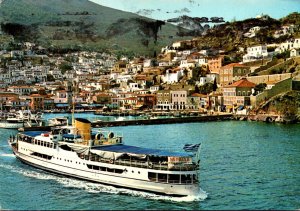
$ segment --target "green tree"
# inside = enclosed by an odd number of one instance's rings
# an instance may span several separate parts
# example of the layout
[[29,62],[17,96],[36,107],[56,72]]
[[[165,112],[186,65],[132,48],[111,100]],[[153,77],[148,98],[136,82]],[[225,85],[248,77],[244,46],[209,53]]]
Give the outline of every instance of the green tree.
[[267,83],[259,83],[261,84],[257,84],[254,88],[254,92],[255,90],[254,95],[256,95],[261,92],[263,92],[267,85],[265,84]]
[[212,92],[213,90],[213,84],[211,83],[208,83],[204,84],[205,85],[199,87],[199,93],[204,94],[208,94]]
[[53,75],[48,74],[47,77],[47,81],[55,81],[54,77],[53,76]]
[[199,89],[198,85],[195,85],[195,93],[199,93]]
[[213,91],[216,91],[218,87],[217,84],[216,79],[215,77],[213,84]]
[[67,72],[65,71],[72,70],[72,65],[71,65],[68,63],[63,63],[59,65],[59,69],[61,70],[62,74],[65,74]]

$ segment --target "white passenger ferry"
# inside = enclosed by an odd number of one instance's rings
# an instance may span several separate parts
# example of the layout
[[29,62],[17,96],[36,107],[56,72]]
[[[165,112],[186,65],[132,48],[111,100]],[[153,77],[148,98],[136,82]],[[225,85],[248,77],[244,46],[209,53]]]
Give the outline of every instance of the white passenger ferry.
[[91,124],[87,119],[76,118],[73,126],[64,126],[52,128],[51,132],[31,131],[27,131],[19,133],[15,137],[11,137],[9,141],[15,155],[19,159],[23,162],[41,169],[56,173],[91,181],[121,187],[170,195],[179,196],[197,195],[199,192],[199,181],[198,177],[199,163],[194,161],[193,153],[181,152],[172,152],[126,145],[123,142],[122,136],[112,132],[106,133],[103,131],[96,133],[92,133],[91,128]]

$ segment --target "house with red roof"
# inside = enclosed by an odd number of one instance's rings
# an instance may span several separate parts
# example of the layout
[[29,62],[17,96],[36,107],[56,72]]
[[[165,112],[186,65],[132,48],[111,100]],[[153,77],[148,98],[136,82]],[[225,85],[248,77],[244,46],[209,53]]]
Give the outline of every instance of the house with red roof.
[[252,95],[254,88],[257,85],[244,78],[240,80],[235,82],[234,83],[223,88],[223,96],[224,100],[223,104],[226,106],[226,110],[231,111],[239,106],[249,106],[250,104],[250,95]]
[[231,84],[235,81],[236,81],[249,74],[251,71],[249,66],[246,66],[242,64],[236,63],[232,63],[221,67],[220,70],[220,84],[222,87]]

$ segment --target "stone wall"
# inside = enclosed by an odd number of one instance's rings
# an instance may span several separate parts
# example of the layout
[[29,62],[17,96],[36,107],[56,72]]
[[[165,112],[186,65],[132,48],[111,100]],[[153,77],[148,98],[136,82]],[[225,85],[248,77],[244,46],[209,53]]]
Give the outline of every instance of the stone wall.
[[291,78],[292,76],[292,74],[290,73],[286,73],[284,74],[279,74],[269,75],[255,76],[247,77],[247,80],[253,83],[257,84],[271,82],[284,80],[288,78]]
[[263,92],[255,96],[251,96],[250,98],[250,102],[253,107],[255,107],[262,103],[262,102],[267,100],[281,93],[287,92],[292,90],[292,78],[288,78],[277,83],[270,90],[266,90]]

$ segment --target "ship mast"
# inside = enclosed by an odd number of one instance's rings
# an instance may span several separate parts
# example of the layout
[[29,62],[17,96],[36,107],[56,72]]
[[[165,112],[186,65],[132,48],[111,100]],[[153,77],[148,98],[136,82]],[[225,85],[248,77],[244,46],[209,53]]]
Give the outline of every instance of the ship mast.
[[72,91],[72,125],[74,128],[75,124],[75,120],[74,116],[75,110],[75,101],[76,87],[76,82],[73,82]]

